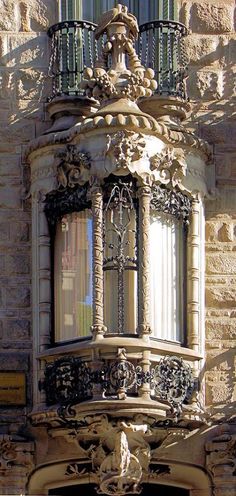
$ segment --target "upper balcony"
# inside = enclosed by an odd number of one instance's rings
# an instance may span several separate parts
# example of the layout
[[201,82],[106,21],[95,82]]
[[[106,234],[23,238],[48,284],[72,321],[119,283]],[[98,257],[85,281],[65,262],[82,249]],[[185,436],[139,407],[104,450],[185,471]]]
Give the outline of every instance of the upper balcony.
[[[101,52],[106,40],[105,34],[96,39],[95,32],[97,25],[88,21],[78,20],[71,20],[57,23],[49,28],[48,34],[51,39],[51,53],[49,71],[49,75],[52,79],[52,92],[49,99],[50,101],[59,96],[82,97],[86,96],[86,92],[81,88],[81,82],[84,69],[96,66],[96,61],[101,59]],[[136,50],[143,66],[153,68],[157,85],[156,94],[163,97],[170,96],[186,102],[187,98],[185,84],[187,64],[182,41],[187,34],[186,26],[178,22],[169,20],[154,20],[139,26],[139,36],[136,45]],[[109,70],[111,59],[109,55],[104,63]]]

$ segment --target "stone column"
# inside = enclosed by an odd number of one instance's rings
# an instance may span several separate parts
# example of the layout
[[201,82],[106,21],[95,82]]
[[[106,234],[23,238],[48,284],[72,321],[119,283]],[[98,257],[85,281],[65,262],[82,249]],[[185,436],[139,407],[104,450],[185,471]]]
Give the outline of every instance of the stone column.
[[151,332],[150,325],[150,266],[149,259],[150,255],[149,242],[150,244],[149,238],[150,210],[150,206],[151,188],[148,186],[141,186],[138,191],[139,201],[139,323],[138,330],[140,337],[148,338]]
[[103,194],[100,186],[94,185],[91,190],[92,209],[93,219],[93,324],[91,328],[94,338],[101,338],[106,330],[104,323],[104,284],[103,261]]
[[197,352],[199,351],[200,314],[199,316],[200,308],[200,202],[196,197],[192,203],[192,217],[188,239],[188,293],[187,297],[188,301],[187,307],[188,323],[187,321],[188,333],[188,346],[193,350]]

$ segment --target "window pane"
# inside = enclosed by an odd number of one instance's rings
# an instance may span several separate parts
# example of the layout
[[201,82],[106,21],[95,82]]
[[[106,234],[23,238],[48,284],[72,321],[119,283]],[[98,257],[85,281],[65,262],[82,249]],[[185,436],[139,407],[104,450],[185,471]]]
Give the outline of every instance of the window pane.
[[90,210],[85,211],[64,216],[62,220],[57,227],[55,241],[54,261],[55,307],[55,341],[64,341],[74,339],[78,337],[86,336],[90,334],[90,327],[92,323],[92,220]]
[[155,213],[151,212],[150,231],[150,264],[151,282],[150,293],[151,297],[150,301],[151,313],[151,327],[155,337],[162,339],[183,342],[183,323],[184,293],[183,289],[184,281],[184,237],[182,223],[176,220],[171,216],[157,212]]

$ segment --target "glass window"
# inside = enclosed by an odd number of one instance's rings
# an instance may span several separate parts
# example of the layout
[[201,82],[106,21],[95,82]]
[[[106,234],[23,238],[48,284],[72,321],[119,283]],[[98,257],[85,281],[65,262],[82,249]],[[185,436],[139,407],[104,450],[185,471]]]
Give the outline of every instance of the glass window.
[[55,315],[55,341],[58,342],[71,340],[90,335],[90,327],[92,323],[92,218],[91,211],[87,209],[81,212],[76,212],[64,216],[58,224],[56,229],[54,253],[54,271]]
[[59,0],[59,20],[80,19],[87,20],[93,22],[98,22],[100,15],[114,7],[117,3],[121,3],[127,6],[130,12],[134,14],[137,18],[139,23],[141,24],[154,19],[176,19],[176,4],[175,0],[124,0],[121,2],[114,0]]
[[184,338],[184,312],[185,304],[184,300],[185,290],[185,258],[186,254],[185,245],[185,234],[182,221],[175,219],[174,216],[163,213],[151,211],[150,222],[150,272],[151,276],[150,287],[151,328],[154,337],[158,338],[182,343]]

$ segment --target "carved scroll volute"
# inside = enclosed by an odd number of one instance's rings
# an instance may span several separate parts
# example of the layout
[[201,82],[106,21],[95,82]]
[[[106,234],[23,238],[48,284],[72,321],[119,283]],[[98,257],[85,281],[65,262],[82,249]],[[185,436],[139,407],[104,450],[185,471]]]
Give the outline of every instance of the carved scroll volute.
[[138,191],[139,197],[139,255],[140,259],[139,268],[139,327],[138,331],[141,337],[148,337],[151,331],[150,326],[150,267],[149,261],[150,257],[149,252],[150,251],[149,244],[150,243],[149,236],[150,212],[150,206],[151,190],[150,186],[141,186]]
[[103,196],[102,189],[97,181],[95,180],[90,190],[90,194],[92,203],[93,223],[93,324],[91,330],[95,338],[102,337],[106,330],[104,323],[104,307],[103,303],[104,297],[103,268]]

